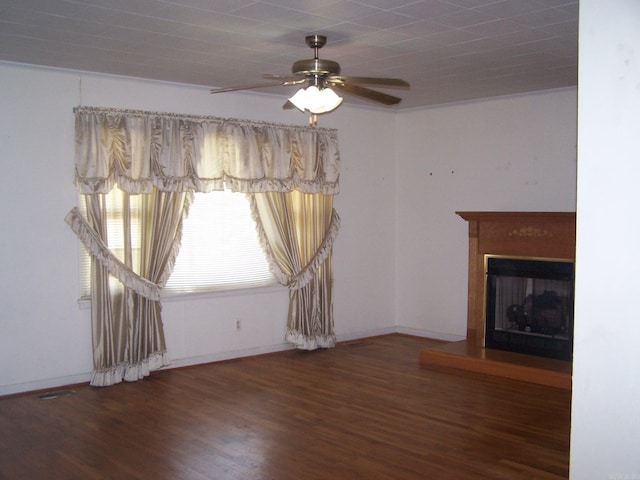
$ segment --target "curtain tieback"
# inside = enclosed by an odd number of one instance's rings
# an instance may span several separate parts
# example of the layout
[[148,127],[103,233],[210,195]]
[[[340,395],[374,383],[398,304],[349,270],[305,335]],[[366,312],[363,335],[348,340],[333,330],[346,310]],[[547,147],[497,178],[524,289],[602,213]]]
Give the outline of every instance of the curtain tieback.
[[330,254],[341,223],[341,219],[335,209],[332,210],[332,218],[328,229],[320,246],[312,258],[305,267],[293,275],[289,276],[280,267],[270,247],[267,237],[260,220],[254,213],[258,210],[255,204],[255,200],[252,195],[250,198],[252,210],[256,224],[260,241],[263,246],[271,271],[278,282],[282,285],[286,286],[291,290],[298,290],[304,288],[310,282],[320,266],[322,265]]
[[74,207],[65,217],[65,221],[71,228],[86,248],[91,257],[97,260],[116,278],[124,285],[144,297],[154,301],[160,301],[160,287],[147,279],[137,274],[112,254],[108,247],[99,237],[80,212],[78,207]]

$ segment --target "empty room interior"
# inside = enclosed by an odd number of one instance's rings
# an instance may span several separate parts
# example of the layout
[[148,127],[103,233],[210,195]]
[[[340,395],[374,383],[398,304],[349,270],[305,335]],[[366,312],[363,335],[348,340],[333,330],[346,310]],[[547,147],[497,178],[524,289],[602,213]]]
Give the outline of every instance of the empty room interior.
[[621,0],[519,0],[34,0],[0,3],[0,155],[3,163],[0,347],[0,478],[334,479],[640,479],[640,376],[639,324],[633,303],[638,287],[638,128],[640,124],[640,2]]

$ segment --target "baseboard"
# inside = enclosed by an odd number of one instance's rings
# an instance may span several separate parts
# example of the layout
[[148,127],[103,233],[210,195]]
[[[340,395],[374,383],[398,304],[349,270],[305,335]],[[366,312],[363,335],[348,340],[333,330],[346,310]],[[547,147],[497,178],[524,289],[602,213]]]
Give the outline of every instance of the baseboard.
[[375,329],[363,331],[338,334],[336,334],[336,339],[338,343],[351,341],[370,337],[386,335],[390,334],[397,333],[397,329],[394,327],[384,327],[386,328]]
[[395,333],[399,333],[407,335],[422,337],[430,339],[451,342],[455,342],[467,339],[466,338],[466,335],[459,335],[437,332],[409,327],[402,327],[400,326],[395,328]]
[[47,379],[29,382],[0,386],[0,397],[5,396],[30,392],[34,392],[80,384],[88,383],[91,378],[91,372],[87,372],[87,373]]
[[[178,368],[259,355],[288,350],[294,348],[290,345],[285,343],[228,351],[201,356],[172,359],[171,364],[164,369]],[[80,374],[53,378],[36,381],[0,386],[0,397],[9,395],[53,389],[79,384],[88,383],[91,378],[91,372]],[[345,342],[359,339],[396,333],[446,341],[453,341],[464,340],[465,337],[406,327],[393,326],[356,332],[352,332],[336,335],[338,342]]]
[[181,368],[184,367],[235,359],[272,353],[293,349],[292,346],[286,343],[235,350],[194,357],[189,357],[176,360],[171,359],[171,364],[163,369]]

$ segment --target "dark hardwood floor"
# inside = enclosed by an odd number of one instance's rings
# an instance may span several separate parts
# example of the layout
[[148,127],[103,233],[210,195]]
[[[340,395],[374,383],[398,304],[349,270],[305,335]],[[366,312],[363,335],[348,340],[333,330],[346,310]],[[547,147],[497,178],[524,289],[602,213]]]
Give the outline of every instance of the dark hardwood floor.
[[335,349],[310,352],[292,351],[154,373],[143,381],[98,389],[83,385],[71,387],[76,393],[42,401],[32,393],[0,398],[0,479],[297,479],[568,479],[570,415],[570,391],[445,368],[421,366],[418,359],[421,349],[437,342],[403,335],[389,335],[340,344]]

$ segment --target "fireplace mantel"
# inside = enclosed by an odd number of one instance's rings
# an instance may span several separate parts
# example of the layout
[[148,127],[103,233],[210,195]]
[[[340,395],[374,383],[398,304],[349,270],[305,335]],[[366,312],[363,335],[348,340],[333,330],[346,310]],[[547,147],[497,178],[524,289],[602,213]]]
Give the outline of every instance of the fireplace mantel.
[[467,313],[467,341],[482,348],[484,339],[484,305],[485,291],[484,258],[485,254],[546,258],[575,259],[575,212],[500,212],[478,211],[458,211],[458,215],[468,222],[469,240],[468,306]]

